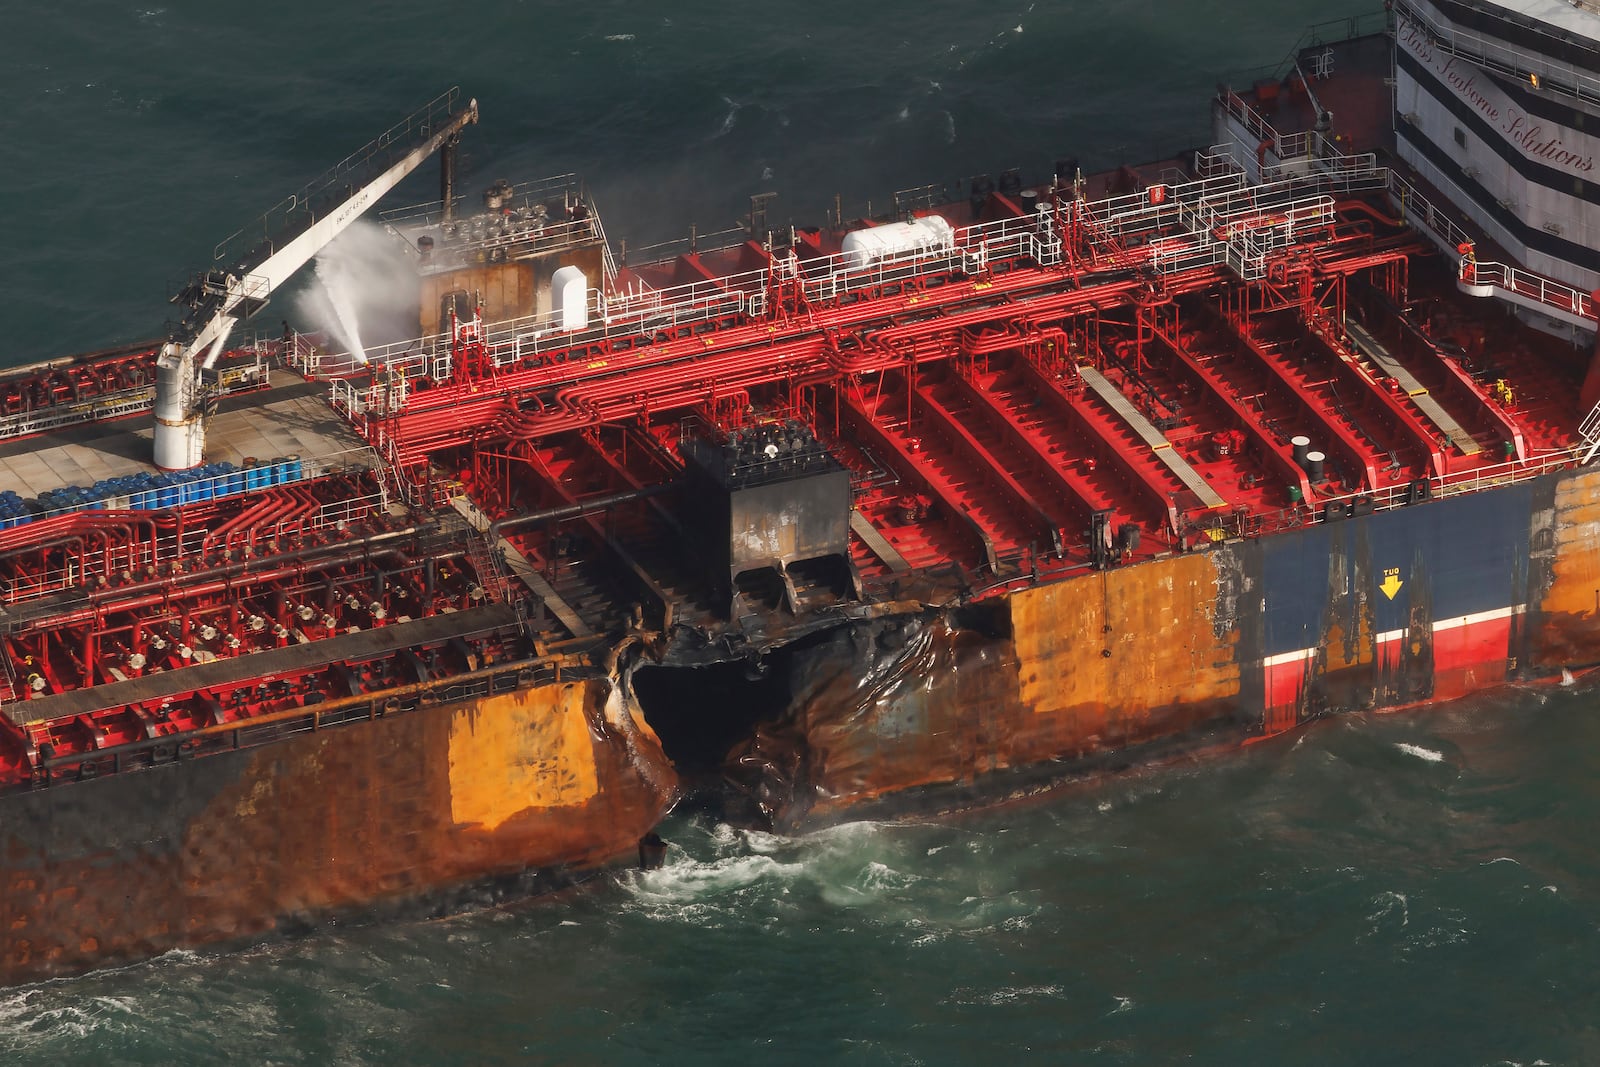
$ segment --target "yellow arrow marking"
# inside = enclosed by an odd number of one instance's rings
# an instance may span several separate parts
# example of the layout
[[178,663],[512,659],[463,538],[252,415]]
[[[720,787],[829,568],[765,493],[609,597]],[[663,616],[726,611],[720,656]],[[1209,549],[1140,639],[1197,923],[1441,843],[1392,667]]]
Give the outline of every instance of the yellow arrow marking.
[[1398,576],[1399,568],[1386,568],[1384,574],[1384,579],[1379,587],[1388,599],[1392,601],[1404,583]]

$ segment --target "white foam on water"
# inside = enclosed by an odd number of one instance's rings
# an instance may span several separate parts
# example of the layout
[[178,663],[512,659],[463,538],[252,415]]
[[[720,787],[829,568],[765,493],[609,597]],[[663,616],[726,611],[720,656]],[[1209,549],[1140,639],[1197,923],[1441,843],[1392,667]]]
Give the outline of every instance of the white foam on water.
[[793,923],[803,914],[812,922],[835,922],[849,915],[877,927],[901,931],[900,945],[921,948],[952,937],[969,938],[990,932],[1030,930],[1047,904],[1035,890],[1019,889],[1011,883],[1004,869],[994,869],[987,848],[971,854],[971,841],[956,837],[948,828],[931,828],[909,823],[843,823],[798,837],[718,826],[695,826],[675,834],[662,868],[625,874],[618,880],[628,899],[624,907],[649,919],[712,928],[769,923]]
[[792,875],[794,865],[781,864],[770,856],[757,854],[702,861],[685,858],[670,862],[655,870],[639,872],[625,882],[640,902],[656,904],[694,903],[722,894],[747,887],[765,878],[782,879]]
[[137,998],[129,996],[89,996],[76,1003],[66,1002],[54,988],[48,996],[44,987],[33,987],[0,996],[0,1038],[8,1048],[19,1050],[67,1039],[82,1039],[99,1030],[119,1030],[139,1021]]
[[1373,898],[1374,911],[1367,917],[1372,924],[1371,933],[1376,935],[1384,921],[1398,914],[1399,926],[1403,928],[1409,925],[1409,903],[1406,895],[1397,891],[1383,891]]
[[724,95],[722,98],[729,108],[717,132],[713,135],[713,139],[721,137],[732,131],[737,121],[738,114],[743,105]]
[[1002,986],[991,990],[982,990],[969,987],[960,987],[952,991],[946,1002],[958,1005],[998,1005],[1011,1004],[1024,1001],[1063,998],[1064,988],[1059,985]]
[[1406,742],[1397,742],[1395,747],[1407,754],[1426,761],[1435,763],[1442,762],[1445,757],[1441,752]]

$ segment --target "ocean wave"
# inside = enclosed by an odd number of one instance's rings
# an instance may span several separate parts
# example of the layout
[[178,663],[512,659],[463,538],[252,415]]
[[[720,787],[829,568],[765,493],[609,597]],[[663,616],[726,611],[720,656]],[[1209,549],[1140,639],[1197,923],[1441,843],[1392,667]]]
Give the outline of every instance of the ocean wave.
[[1033,927],[1042,907],[1037,891],[1016,888],[988,849],[974,849],[966,835],[916,824],[842,823],[797,838],[718,825],[684,827],[674,834],[682,842],[669,845],[666,864],[655,871],[630,872],[618,879],[627,896],[626,909],[653,919],[710,927],[771,923],[792,924],[801,913],[825,922],[843,915],[890,932],[906,947],[934,945],[951,936],[969,937],[1004,931],[1015,937]]
[[63,1002],[59,995],[47,994],[43,987],[33,987],[0,996],[0,1047],[20,1051],[68,1039],[81,1040],[98,1031],[127,1029],[139,1019],[137,999],[131,996],[92,995],[77,1002]]
[[740,112],[744,105],[725,95],[721,98],[728,105],[728,109],[717,131],[712,135],[712,139],[717,139],[731,132],[735,126]]
[[1019,986],[1000,986],[993,989],[983,989],[967,986],[957,987],[944,1002],[962,1006],[977,1005],[1002,1005],[1034,1000],[1061,999],[1066,992],[1062,986],[1053,984]]
[[687,903],[701,901],[708,897],[744,888],[766,878],[784,878],[793,874],[792,865],[781,864],[769,856],[759,854],[705,861],[683,860],[668,863],[656,870],[639,872],[626,883],[638,900],[653,903]]
[[1409,902],[1406,894],[1396,891],[1382,891],[1372,899],[1373,910],[1368,916],[1368,921],[1372,925],[1368,935],[1377,935],[1383,927],[1398,919],[1398,928],[1408,927],[1410,921]]

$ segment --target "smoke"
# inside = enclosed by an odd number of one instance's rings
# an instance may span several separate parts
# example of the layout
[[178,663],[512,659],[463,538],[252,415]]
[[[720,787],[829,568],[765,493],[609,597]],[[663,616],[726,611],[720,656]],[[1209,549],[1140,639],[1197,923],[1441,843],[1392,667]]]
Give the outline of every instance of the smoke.
[[418,279],[396,236],[375,222],[358,220],[325,248],[314,260],[314,277],[295,302],[296,313],[312,327],[328,334],[331,340],[365,364],[367,347],[415,336],[417,328]]

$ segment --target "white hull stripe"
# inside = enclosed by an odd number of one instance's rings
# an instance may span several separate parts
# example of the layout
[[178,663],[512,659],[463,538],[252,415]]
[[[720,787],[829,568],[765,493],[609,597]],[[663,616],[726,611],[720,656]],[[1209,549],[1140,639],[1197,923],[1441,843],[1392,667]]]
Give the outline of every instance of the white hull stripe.
[[[1509,618],[1525,612],[1525,605],[1514,605],[1437,621],[1431,626],[1434,636],[1446,631]],[[1263,667],[1268,668],[1290,663],[1297,663],[1313,658],[1319,650],[1316,646],[1267,656],[1262,662]],[[1408,632],[1404,628],[1382,632],[1376,635],[1376,643],[1381,644],[1399,640]]]

